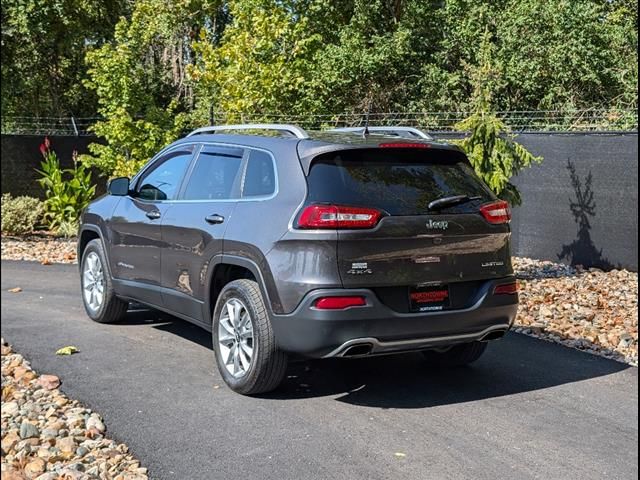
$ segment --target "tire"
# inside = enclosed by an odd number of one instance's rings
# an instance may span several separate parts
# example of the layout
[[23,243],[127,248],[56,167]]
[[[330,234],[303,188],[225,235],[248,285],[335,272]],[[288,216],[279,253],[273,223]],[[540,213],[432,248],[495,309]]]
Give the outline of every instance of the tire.
[[462,344],[453,346],[449,349],[441,352],[434,350],[427,350],[422,352],[426,359],[431,363],[444,367],[454,367],[467,365],[474,362],[480,358],[487,348],[487,342],[475,342]]
[[[101,240],[95,239],[87,244],[82,254],[80,274],[81,278],[81,294],[84,306],[88,316],[93,320],[99,323],[114,323],[123,319],[127,311],[129,303],[117,297],[113,289],[112,281],[108,272],[106,258]],[[95,284],[102,285],[102,301],[95,303],[91,303],[91,298],[98,300],[98,291],[95,291],[94,297],[91,297],[86,287]],[[89,262],[95,266],[94,262],[98,262],[98,267],[90,268]]]
[[[253,395],[272,391],[278,387],[285,375],[287,366],[287,355],[277,348],[270,320],[259,288],[256,281],[242,279],[232,281],[225,286],[219,295],[214,312],[212,329],[213,345],[218,368],[226,384],[235,392],[246,395]],[[251,356],[247,353],[250,345]]]

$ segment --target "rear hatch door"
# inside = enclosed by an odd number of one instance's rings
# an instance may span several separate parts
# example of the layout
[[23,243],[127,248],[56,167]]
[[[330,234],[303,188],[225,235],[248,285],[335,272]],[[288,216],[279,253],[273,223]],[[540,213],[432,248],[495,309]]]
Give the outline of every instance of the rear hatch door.
[[[480,212],[482,206],[496,201],[496,197],[476,175],[464,154],[456,150],[432,148],[375,148],[343,150],[320,155],[310,164],[307,204],[328,204],[376,209],[383,213],[376,227],[359,229],[338,229],[337,262],[344,287],[402,287],[424,292],[438,289],[418,288],[430,285],[447,285],[503,277],[512,273],[509,250],[510,230],[507,223],[490,224]],[[460,201],[428,208],[432,201],[453,196],[468,196]],[[426,293],[437,297],[438,293]],[[463,295],[472,295],[471,290]]]

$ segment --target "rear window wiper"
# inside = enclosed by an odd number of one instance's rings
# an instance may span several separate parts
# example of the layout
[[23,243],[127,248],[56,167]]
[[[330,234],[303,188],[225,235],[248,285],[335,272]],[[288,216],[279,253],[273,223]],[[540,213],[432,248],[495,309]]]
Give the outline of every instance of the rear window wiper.
[[457,195],[443,197],[432,201],[428,205],[428,210],[436,210],[450,206],[469,202],[472,201],[479,200],[483,197],[477,196]]

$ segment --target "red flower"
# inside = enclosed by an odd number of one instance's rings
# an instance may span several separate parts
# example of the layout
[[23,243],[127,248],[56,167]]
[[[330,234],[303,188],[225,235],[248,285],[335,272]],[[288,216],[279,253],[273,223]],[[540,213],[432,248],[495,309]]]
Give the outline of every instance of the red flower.
[[44,143],[40,145],[39,148],[40,151],[43,156],[46,156],[47,151],[47,147]]
[[51,143],[48,137],[46,136],[45,135],[44,144],[47,150],[50,148]]

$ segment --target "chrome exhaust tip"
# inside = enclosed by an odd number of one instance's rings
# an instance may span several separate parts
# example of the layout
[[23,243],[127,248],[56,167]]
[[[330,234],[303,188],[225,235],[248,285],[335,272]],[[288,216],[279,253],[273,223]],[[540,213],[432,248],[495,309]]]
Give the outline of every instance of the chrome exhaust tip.
[[356,344],[350,346],[341,353],[340,357],[356,357],[369,355],[372,351],[373,345],[369,343],[364,343],[360,344]]
[[507,330],[506,329],[502,329],[500,330],[496,330],[488,333],[479,340],[483,342],[501,339],[506,334]]

